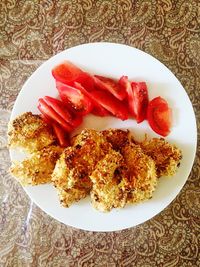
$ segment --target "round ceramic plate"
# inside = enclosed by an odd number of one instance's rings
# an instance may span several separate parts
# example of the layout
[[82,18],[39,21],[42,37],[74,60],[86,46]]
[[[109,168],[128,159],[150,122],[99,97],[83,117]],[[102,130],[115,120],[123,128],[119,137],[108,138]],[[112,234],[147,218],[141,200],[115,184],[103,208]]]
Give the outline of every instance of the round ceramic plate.
[[[92,43],[78,46],[68,49],[52,57],[38,68],[25,83],[17,98],[11,115],[11,119],[24,112],[31,111],[38,114],[37,105],[38,98],[48,95],[55,97],[58,95],[55,87],[55,83],[51,73],[52,68],[66,59],[71,61],[83,69],[91,73],[118,78],[123,75],[127,75],[130,80],[141,81],[145,81],[148,86],[150,99],[159,96],[163,97],[167,100],[173,111],[173,126],[170,134],[166,139],[170,142],[175,144],[182,150],[183,156],[182,162],[177,174],[170,178],[163,177],[159,179],[159,183],[152,199],[135,205],[128,205],[124,208],[119,210],[114,209],[108,213],[103,213],[96,210],[92,207],[89,197],[73,205],[69,208],[65,208],[60,205],[55,188],[51,184],[45,185],[24,187],[24,189],[29,196],[42,210],[62,223],[81,229],[95,231],[115,231],[135,226],[148,220],[163,210],[177,195],[185,183],[191,170],[195,156],[197,135],[195,116],[191,103],[186,92],[180,83],[167,67],[151,56],[137,49],[123,45],[108,43]],[[133,119],[124,121],[111,117],[100,118],[90,115],[85,118],[84,122],[76,132],[80,132],[84,128],[93,128],[99,130],[103,130],[109,128],[116,128],[129,129],[137,139],[143,139],[145,132],[151,137],[160,137],[152,131],[146,121],[138,125]],[[19,152],[10,150],[11,160],[20,158]]]

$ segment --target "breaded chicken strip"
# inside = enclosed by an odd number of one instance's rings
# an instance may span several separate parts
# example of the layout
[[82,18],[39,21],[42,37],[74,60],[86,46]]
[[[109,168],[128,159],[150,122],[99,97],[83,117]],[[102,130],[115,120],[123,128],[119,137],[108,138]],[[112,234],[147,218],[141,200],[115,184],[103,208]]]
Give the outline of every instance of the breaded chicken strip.
[[[110,143],[106,142],[102,134],[94,130],[84,130],[80,134],[73,138],[73,142],[74,146],[66,148],[57,162],[52,177],[55,187],[57,187],[62,204],[67,207],[71,205],[74,202],[86,196],[89,192],[91,190],[92,184],[89,176],[94,169],[99,160],[108,152],[111,147]],[[69,199],[69,193],[71,193],[70,200]],[[78,190],[80,190],[80,195],[78,194]]]
[[116,129],[110,129],[102,131],[103,136],[105,137],[107,141],[111,143],[114,150],[118,151],[127,143],[131,140],[131,136],[129,130],[124,131],[126,130]]
[[56,140],[55,136],[52,131],[52,130],[42,119],[39,115],[35,115],[30,112],[26,112],[19,116],[9,123],[8,128],[8,144],[10,148],[19,148],[23,150],[31,153],[40,150],[45,147],[51,144]]
[[150,140],[145,140],[144,142],[140,143],[141,148],[143,149],[144,153],[151,157],[155,162],[157,171],[157,175],[158,177],[165,176],[172,176],[176,173],[177,169],[180,164],[180,159],[181,161],[182,155],[181,150],[176,147],[176,146],[169,143],[164,139],[162,138],[154,138]]
[[129,175],[123,167],[123,159],[122,155],[118,152],[112,149],[110,149],[109,153],[105,155],[103,159],[98,162],[95,169],[90,176],[91,182],[92,180],[93,186],[91,192],[91,198],[93,207],[100,211],[107,212],[114,208],[121,208],[125,206],[127,197],[127,193],[126,190],[128,182]]
[[121,152],[124,158],[125,163],[127,166],[130,172],[130,180],[129,178],[130,184],[129,183],[130,192],[128,193],[128,197],[127,202],[132,203],[138,202],[147,199],[151,198],[154,191],[157,185],[157,180],[155,164],[153,160],[148,156],[144,154],[140,146],[133,143],[128,143],[130,144],[126,144],[122,149]]
[[22,185],[36,185],[50,182],[51,180],[51,175],[54,169],[56,162],[63,150],[61,147],[57,146],[48,146],[37,152],[32,153],[30,157],[26,159],[21,162],[16,161],[12,163],[12,165],[10,169],[12,175],[16,177]]

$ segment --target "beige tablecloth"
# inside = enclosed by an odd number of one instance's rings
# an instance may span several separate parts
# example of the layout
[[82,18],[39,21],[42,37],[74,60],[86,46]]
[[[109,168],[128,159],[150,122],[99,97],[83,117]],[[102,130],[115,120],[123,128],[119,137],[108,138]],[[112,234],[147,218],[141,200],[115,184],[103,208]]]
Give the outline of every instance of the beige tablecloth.
[[53,55],[67,48],[83,43],[105,41],[127,44],[147,52],[160,60],[175,74],[186,90],[191,100],[198,120],[200,115],[200,2],[196,0],[176,0],[139,0],[135,1],[127,0],[71,0],[31,0],[2,0],[0,4],[0,177],[0,266],[4,267],[35,266],[92,266],[128,266],[147,267],[162,266],[166,267],[177,266],[200,266],[200,154],[198,149],[196,159],[191,173],[186,184],[179,195],[167,208],[154,218],[139,226],[118,232],[106,233],[96,233],[83,231],[66,226],[58,222],[47,215],[31,202],[19,184],[8,174],[8,168],[10,163],[8,151],[6,147],[6,137],[7,123],[15,100],[24,82],[39,65]]

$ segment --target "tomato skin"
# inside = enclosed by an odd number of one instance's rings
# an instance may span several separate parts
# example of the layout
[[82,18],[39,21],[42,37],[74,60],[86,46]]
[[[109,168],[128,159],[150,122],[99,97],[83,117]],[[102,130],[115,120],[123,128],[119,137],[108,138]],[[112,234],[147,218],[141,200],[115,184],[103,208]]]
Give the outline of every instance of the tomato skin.
[[119,82],[120,86],[126,90],[129,110],[130,115],[136,119],[137,123],[143,122],[145,118],[146,119],[147,108],[149,100],[148,99],[148,92],[147,87],[145,82],[131,82],[129,81],[127,76],[122,76],[119,80]]
[[122,89],[120,86],[116,81],[110,78],[104,77],[105,76],[94,75],[94,80],[95,84],[98,89],[107,91],[109,92],[118,99],[121,100],[125,99],[126,95],[126,92],[123,87]]
[[48,96],[46,96],[43,98],[46,103],[53,109],[54,109],[55,112],[59,114],[59,116],[63,118],[66,122],[72,125],[72,117],[70,113],[65,106],[63,102],[55,98]]
[[91,92],[92,97],[102,106],[111,113],[118,118],[122,119],[120,120],[124,120],[128,119],[128,111],[126,107],[122,102],[115,98],[109,93],[104,91],[96,90]]
[[168,105],[168,104],[165,99],[164,99],[159,96],[150,101],[148,106],[147,113],[147,119],[149,124],[153,131],[162,136],[165,137],[168,135],[169,135],[172,122],[172,111]]
[[103,117],[106,116],[110,115],[110,113],[99,104],[96,100],[91,93],[92,92],[88,92],[80,83],[74,82],[74,87],[78,89],[85,95],[90,99],[93,105],[93,108],[91,112],[95,115]]
[[127,95],[128,104],[129,112],[132,117],[135,117],[135,112],[133,104],[134,99],[133,92],[132,88],[131,83],[128,79],[128,76],[122,76],[119,80],[119,82],[118,82],[122,88],[126,91]]
[[58,142],[61,147],[68,147],[70,144],[69,140],[69,136],[67,134],[57,123],[53,123],[52,126],[55,134],[57,138]]
[[56,82],[56,86],[58,90],[60,97],[64,103],[69,104],[71,104],[71,106],[76,114],[82,116],[88,114],[92,110],[93,106],[91,100],[78,89],[73,86],[69,86],[69,85],[58,82]]
[[40,98],[38,101],[38,108],[43,115],[48,117],[62,126],[65,130],[65,131],[70,132],[74,129],[61,117],[43,100],[45,99]]
[[80,82],[88,91],[93,90],[94,86],[94,80],[92,76],[86,72],[83,71],[75,65],[69,61],[65,60],[60,64],[56,66],[52,69],[52,74],[55,80],[64,84],[72,85],[74,81]]
[[46,124],[51,125],[52,125],[52,120],[50,118],[43,114],[40,114],[40,116]]
[[135,115],[135,116],[137,123],[139,123],[145,120],[147,115],[147,109],[149,100],[148,96],[148,92],[147,87],[145,82],[132,82],[131,85],[133,93],[133,108]]

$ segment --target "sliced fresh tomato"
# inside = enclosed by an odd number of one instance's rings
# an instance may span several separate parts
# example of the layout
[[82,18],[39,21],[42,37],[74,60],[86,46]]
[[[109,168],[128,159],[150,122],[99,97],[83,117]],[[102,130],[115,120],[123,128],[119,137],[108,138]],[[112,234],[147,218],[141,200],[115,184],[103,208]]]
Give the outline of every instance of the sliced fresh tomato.
[[95,84],[98,89],[105,90],[109,92],[118,99],[121,100],[123,100],[126,96],[126,91],[121,87],[120,86],[116,81],[110,78],[105,77],[97,75],[94,75],[94,80]]
[[131,83],[128,79],[128,76],[122,76],[119,80],[119,82],[118,82],[121,87],[122,88],[126,91],[128,100],[128,104],[129,112],[131,116],[135,117],[134,104],[133,106],[134,99],[133,92],[132,88]]
[[154,131],[160,135],[165,137],[166,136],[170,133],[170,130],[172,122],[172,112],[166,100],[162,98],[159,96],[150,101],[148,106],[147,113],[147,118],[150,126]]
[[145,82],[132,82],[131,85],[133,92],[133,107],[137,123],[139,123],[146,119],[147,113],[148,101],[149,103],[148,92],[147,87]]
[[93,114],[97,116],[103,117],[107,116],[111,116],[112,114],[102,106],[98,105],[100,106],[95,106],[91,112]]
[[109,93],[104,91],[96,90],[91,92],[92,97],[102,106],[111,113],[118,118],[124,120],[128,119],[128,111],[123,103],[114,97]]
[[64,103],[70,103],[71,105],[77,113],[77,114],[84,115],[88,114],[92,109],[93,108],[91,100],[78,89],[76,88],[60,82],[56,82],[56,86],[58,90],[60,97]]
[[128,100],[129,112],[131,116],[135,117],[135,118],[137,122],[138,123],[142,122],[146,117],[148,102],[148,92],[147,87],[145,82],[131,82],[129,81],[127,76],[122,76],[119,81],[119,83],[123,89],[124,87],[126,91],[128,96]]
[[79,116],[73,113],[73,109],[70,109],[68,104],[67,107],[63,102],[57,99],[53,98],[49,96],[45,96],[44,99],[47,104],[54,109],[54,111],[58,113],[64,120],[75,128],[79,126],[82,122],[83,121],[82,116]]
[[103,117],[103,116],[107,116],[111,114],[107,111],[107,110],[103,108],[93,96],[90,91],[89,93],[80,83],[74,82],[74,87],[78,89],[85,95],[90,99],[93,105],[92,113],[95,115]]
[[62,83],[70,85],[75,81],[79,82],[88,90],[92,90],[94,86],[94,81],[93,77],[89,74],[83,71],[79,68],[69,61],[65,60],[67,61],[64,61],[60,64],[54,67],[52,71],[52,74],[56,81],[62,82]]
[[83,122],[83,117],[78,114],[74,114],[73,116],[72,123],[73,127],[76,128]]
[[71,115],[62,101],[59,100],[49,96],[46,96],[43,98],[46,103],[53,109],[54,109],[55,112],[59,114],[59,116],[63,118],[67,123],[72,124],[72,117]]
[[69,137],[62,127],[60,127],[57,123],[53,123],[52,126],[55,134],[58,140],[60,146],[65,147],[66,147],[70,145],[69,138]]
[[43,114],[40,115],[40,116],[46,124],[51,125],[52,125],[52,120],[50,118]]
[[38,101],[38,108],[43,115],[48,117],[50,118],[62,126],[67,132],[70,132],[74,129],[61,117],[60,116],[60,115],[53,110],[55,109],[53,109],[46,103],[44,99],[40,98]]

